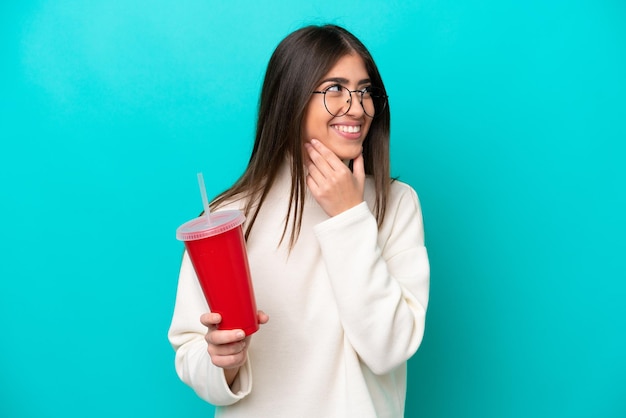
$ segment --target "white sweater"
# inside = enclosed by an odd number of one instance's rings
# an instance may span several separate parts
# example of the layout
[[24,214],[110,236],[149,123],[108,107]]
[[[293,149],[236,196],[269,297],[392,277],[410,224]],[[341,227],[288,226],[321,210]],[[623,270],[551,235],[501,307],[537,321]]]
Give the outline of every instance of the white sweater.
[[[259,214],[247,243],[248,254],[257,306],[271,317],[252,337],[246,365],[242,367],[232,388],[227,385],[222,370],[211,363],[204,337],[206,330],[198,318],[209,310],[187,254],[183,257],[174,314],[169,332],[170,341],[176,351],[176,370],[180,378],[194,389],[200,397],[215,405],[217,417],[359,417],[403,417],[406,387],[406,362],[417,350],[423,337],[429,289],[429,265],[424,239],[421,209],[416,193],[406,184],[396,181],[392,185],[385,221],[379,230],[370,209],[373,205],[374,188],[370,178],[366,180],[365,202],[330,219],[311,196],[307,194],[301,232],[295,247],[288,255],[288,235],[281,246],[277,247],[283,229],[291,179],[285,166]],[[239,208],[243,203],[237,202],[227,208]]]

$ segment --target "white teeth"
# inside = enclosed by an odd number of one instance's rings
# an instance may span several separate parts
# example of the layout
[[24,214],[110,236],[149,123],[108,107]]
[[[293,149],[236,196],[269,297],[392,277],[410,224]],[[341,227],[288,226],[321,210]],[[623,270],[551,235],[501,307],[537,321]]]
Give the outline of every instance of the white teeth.
[[343,125],[335,125],[336,129],[342,132],[351,133],[356,133],[360,132],[361,128],[360,124],[355,126],[349,125],[351,126]]

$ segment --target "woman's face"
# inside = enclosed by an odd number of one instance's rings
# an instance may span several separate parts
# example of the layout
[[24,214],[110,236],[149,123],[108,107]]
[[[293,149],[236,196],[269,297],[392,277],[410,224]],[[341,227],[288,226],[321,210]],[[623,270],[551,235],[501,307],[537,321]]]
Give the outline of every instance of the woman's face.
[[[360,101],[360,93],[352,93],[352,103],[346,115],[335,117],[329,113],[324,104],[324,94],[312,94],[306,110],[303,126],[304,142],[316,138],[343,160],[353,159],[361,153],[362,145],[371,125],[372,118],[366,115]],[[339,85],[347,88],[352,91],[361,90],[371,85],[371,83],[362,58],[355,53],[341,58],[322,79],[315,91],[324,91],[329,87]]]

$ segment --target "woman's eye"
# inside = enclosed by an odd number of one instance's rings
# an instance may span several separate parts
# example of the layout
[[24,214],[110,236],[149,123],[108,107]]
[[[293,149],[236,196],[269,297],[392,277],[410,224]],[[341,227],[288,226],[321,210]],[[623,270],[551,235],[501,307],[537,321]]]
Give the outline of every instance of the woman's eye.
[[370,98],[371,96],[372,90],[372,86],[368,86],[361,89],[361,93],[363,98]]
[[342,86],[338,84],[334,85],[333,85],[327,88],[326,91],[331,92],[340,92],[342,90]]

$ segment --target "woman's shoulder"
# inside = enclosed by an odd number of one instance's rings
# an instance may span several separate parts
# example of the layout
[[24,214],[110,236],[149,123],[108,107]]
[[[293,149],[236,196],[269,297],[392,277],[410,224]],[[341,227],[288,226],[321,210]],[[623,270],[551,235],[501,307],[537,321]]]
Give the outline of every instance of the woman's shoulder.
[[391,181],[390,190],[391,194],[400,194],[398,195],[407,194],[416,194],[416,193],[413,187],[407,183],[404,182],[398,179],[392,179]]
[[223,200],[215,206],[215,202],[212,203],[212,208],[214,211],[231,210],[241,210],[243,211],[246,205],[247,201],[246,196],[242,193],[235,195]]
[[[417,199],[417,194],[414,188],[410,185],[398,179],[391,179],[389,190],[388,200],[390,203],[394,201],[399,200],[406,199],[407,197]],[[365,193],[371,197],[375,197],[375,187],[374,183],[373,178],[368,176],[366,180],[366,188]]]
[[[421,212],[420,202],[417,193],[413,187],[407,183],[397,179],[392,179],[387,198],[387,214],[407,210],[411,212],[417,211]],[[375,186],[372,178],[367,178],[366,184],[365,197],[371,208],[375,201]]]
[[394,207],[398,208],[404,206],[409,206],[420,210],[420,205],[419,198],[415,189],[409,184],[397,179],[393,179],[390,187],[388,201],[388,207]]

